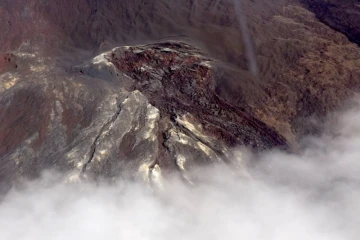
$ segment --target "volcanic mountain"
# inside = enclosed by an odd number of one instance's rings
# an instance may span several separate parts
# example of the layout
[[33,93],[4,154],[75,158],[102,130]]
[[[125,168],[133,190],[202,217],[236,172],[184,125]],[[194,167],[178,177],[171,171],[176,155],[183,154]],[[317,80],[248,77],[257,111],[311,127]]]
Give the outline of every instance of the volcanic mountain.
[[[23,177],[36,177],[44,169],[53,168],[68,173],[71,179],[128,176],[155,183],[158,178],[176,172],[189,181],[195,176],[188,175],[188,170],[196,166],[212,163],[222,163],[241,168],[243,163],[236,160],[234,148],[245,146],[256,152],[276,148],[292,151],[299,151],[299,139],[308,134],[317,134],[322,131],[319,124],[329,112],[337,109],[357,93],[360,82],[360,50],[359,46],[360,6],[357,1],[344,1],[248,0],[241,1],[241,9],[231,1],[217,0],[141,1],[115,0],[99,1],[77,0],[0,0],[0,147],[0,180],[5,188]],[[250,72],[249,43],[245,40],[250,38],[259,74]]]

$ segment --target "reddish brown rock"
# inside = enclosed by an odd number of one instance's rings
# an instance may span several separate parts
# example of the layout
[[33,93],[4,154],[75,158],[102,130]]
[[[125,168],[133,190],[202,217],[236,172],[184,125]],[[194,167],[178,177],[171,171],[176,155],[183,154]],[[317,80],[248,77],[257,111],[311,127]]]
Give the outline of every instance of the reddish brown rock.
[[14,55],[10,53],[6,53],[4,54],[0,54],[0,74],[6,72],[10,70],[15,69],[18,67],[16,63],[16,60]]

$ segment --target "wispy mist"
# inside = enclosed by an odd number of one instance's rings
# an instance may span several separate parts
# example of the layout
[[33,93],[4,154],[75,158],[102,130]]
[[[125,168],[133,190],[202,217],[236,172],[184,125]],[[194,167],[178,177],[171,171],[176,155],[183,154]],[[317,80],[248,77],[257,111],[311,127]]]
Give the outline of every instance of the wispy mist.
[[245,51],[249,66],[249,69],[252,74],[256,77],[257,77],[259,73],[257,61],[253,43],[248,26],[247,19],[242,7],[242,0],[233,0],[235,10],[237,18],[240,28],[245,48]]
[[223,168],[212,168],[202,169],[203,174],[199,175],[202,184],[189,187],[177,178],[165,182],[162,190],[153,190],[141,183],[121,182],[113,185],[84,183],[76,184],[61,183],[53,174],[45,173],[42,179],[32,182],[20,189],[11,191],[0,205],[0,239],[13,240],[17,239],[26,240],[64,239],[68,240],[89,239],[213,239],[280,240],[345,240],[358,239],[360,222],[360,103],[349,111],[339,113],[337,123],[329,124],[328,133],[318,138],[309,138],[303,141],[303,150],[297,155],[274,151],[259,157],[244,155],[245,160],[256,162],[255,166],[248,170],[251,177],[244,179]]

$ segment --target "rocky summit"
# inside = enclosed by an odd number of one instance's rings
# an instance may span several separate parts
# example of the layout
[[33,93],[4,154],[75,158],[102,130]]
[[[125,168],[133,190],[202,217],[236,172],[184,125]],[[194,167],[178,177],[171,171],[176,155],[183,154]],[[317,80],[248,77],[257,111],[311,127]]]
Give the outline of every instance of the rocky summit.
[[[299,151],[299,141],[304,135],[321,133],[320,123],[328,113],[337,109],[358,93],[360,82],[360,6],[358,1],[346,0],[341,1],[263,0],[244,0],[240,9],[231,1],[219,0],[139,1],[31,0],[0,0],[0,182],[4,190],[23,178],[35,178],[45,169],[55,169],[68,174],[70,180],[125,177],[140,178],[154,185],[169,174],[177,173],[190,182],[194,177],[189,170],[202,165],[222,163],[238,168],[243,167],[234,150],[245,146],[255,152],[278,148],[291,152]],[[258,71],[256,75],[251,71],[247,39],[251,39]]]

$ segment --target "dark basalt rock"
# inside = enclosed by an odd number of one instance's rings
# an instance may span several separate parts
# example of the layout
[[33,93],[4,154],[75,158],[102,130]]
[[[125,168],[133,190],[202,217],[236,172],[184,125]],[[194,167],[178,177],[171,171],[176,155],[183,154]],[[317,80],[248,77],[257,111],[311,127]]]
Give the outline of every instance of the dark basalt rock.
[[212,66],[212,60],[203,56],[198,49],[186,44],[177,42],[166,42],[158,44],[125,48],[119,48],[113,51],[107,58],[122,72],[136,80],[130,88],[139,90],[149,99],[150,103],[161,111],[161,115],[176,118],[178,114],[191,114],[196,120],[196,121],[204,126],[203,131],[204,134],[213,134],[215,138],[223,141],[229,146],[244,145],[258,149],[266,149],[279,146],[286,146],[286,140],[272,129],[268,126],[257,119],[244,109],[240,107],[232,105],[217,95],[215,91],[216,85],[213,73],[217,71]]

